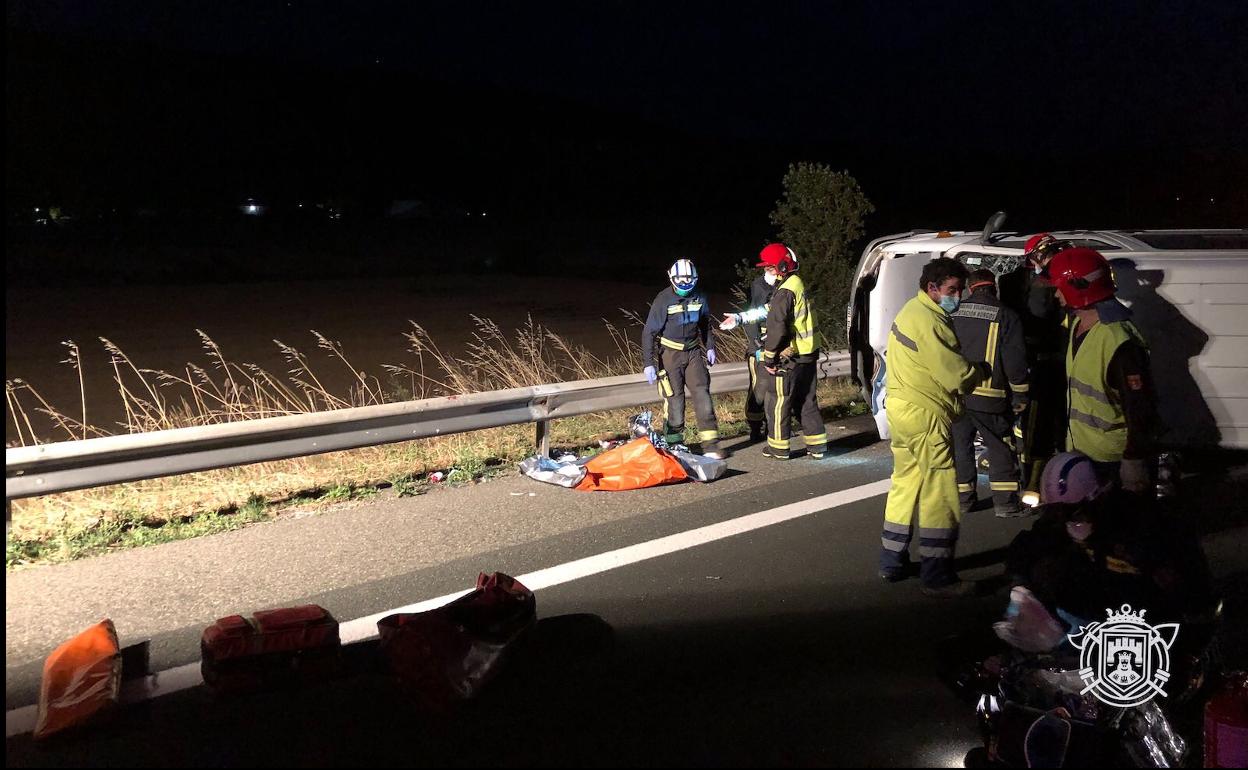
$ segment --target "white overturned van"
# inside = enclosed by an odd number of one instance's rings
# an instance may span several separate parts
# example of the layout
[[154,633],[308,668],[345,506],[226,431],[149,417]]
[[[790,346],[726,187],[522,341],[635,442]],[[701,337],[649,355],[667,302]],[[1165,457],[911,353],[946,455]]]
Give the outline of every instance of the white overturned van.
[[[1248,448],[1248,229],[1226,230],[1054,231],[1054,237],[1099,250],[1112,265],[1120,299],[1134,310],[1134,320],[1149,344],[1166,446]],[[872,408],[881,437],[889,437],[884,408],[885,355],[890,327],[901,306],[916,294],[922,266],[928,261],[942,256],[957,258],[972,269],[984,266],[1000,276],[1019,268],[1028,234],[996,232],[1005,217],[998,213],[982,232],[916,231],[886,236],[872,241],[864,251],[854,278],[848,317],[852,373]]]

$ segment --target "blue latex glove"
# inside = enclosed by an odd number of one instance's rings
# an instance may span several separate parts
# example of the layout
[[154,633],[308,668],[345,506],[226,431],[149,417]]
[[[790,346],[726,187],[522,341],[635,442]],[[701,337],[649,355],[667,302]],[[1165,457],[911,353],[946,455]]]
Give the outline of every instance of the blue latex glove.
[[763,359],[763,351],[761,349],[754,351],[754,356],[757,362],[761,362]]
[[657,382],[657,374],[655,366],[646,366],[643,373],[651,386]]
[[706,350],[706,354],[707,362],[708,366],[714,366],[717,362],[717,358],[716,351],[712,348]]

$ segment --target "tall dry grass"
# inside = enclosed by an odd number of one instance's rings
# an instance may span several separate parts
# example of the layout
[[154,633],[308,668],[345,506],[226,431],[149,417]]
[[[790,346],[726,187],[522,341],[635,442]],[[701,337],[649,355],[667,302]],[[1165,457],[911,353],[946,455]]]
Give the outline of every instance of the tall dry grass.
[[[411,322],[405,354],[397,363],[381,365],[381,377],[356,367],[338,342],[312,330],[316,358],[280,340],[274,340],[289,368],[278,375],[255,364],[233,360],[203,331],[197,329],[205,361],[187,362],[179,372],[145,368],[113,342],[101,337],[125,420],[111,427],[93,424],[83,384],[80,347],[66,340],[66,364],[78,379],[80,402],[68,408],[50,404],[29,381],[6,378],[6,400],[16,439],[10,445],[26,445],[230,422],[640,372],[642,368],[639,341],[642,317],[623,310],[622,323],[604,322],[615,349],[596,353],[572,342],[531,319],[509,334],[488,318],[472,317],[475,329],[471,342],[453,352],[443,350],[418,323]],[[535,450],[531,426],[505,428],[110,486],[16,501],[13,507],[13,535],[27,539],[61,537],[105,524],[117,516],[157,523],[239,506],[258,495],[270,500],[289,499],[311,490],[382,483],[438,469],[520,459]],[[628,411],[566,419],[552,425],[552,440],[559,446],[589,446],[598,435],[623,429]],[[747,346],[741,331],[715,332],[721,360],[741,360]],[[716,399],[722,421],[743,420],[741,398]],[[327,367],[343,367],[350,373],[349,386],[336,392],[325,386]],[[33,415],[42,416],[49,429],[38,431]]]

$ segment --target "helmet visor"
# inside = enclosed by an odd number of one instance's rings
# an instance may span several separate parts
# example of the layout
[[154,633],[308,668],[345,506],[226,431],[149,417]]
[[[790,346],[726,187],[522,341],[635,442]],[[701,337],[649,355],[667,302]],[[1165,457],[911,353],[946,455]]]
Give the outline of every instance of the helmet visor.
[[676,289],[686,291],[692,290],[697,285],[697,277],[688,275],[677,275],[671,277],[671,282]]

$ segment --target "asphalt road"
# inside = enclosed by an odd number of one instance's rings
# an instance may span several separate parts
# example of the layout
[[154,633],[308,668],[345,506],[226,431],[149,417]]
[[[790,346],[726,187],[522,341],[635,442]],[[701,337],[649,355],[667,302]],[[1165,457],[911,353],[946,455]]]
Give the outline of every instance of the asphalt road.
[[[956,601],[927,599],[913,579],[893,586],[878,580],[875,567],[884,497],[878,494],[776,524],[537,590],[539,625],[531,640],[479,700],[438,719],[422,712],[384,675],[366,666],[353,676],[301,690],[222,699],[200,687],[124,708],[106,723],[40,746],[24,734],[6,740],[7,766],[216,765],[784,765],[955,766],[980,741],[971,709],[936,676],[945,661],[943,639],[987,628],[1003,611],[1008,587],[1001,577],[1001,550],[1028,520],[997,520],[986,510],[964,520],[958,563],[964,577],[982,581],[980,598]],[[35,702],[41,660],[56,644],[106,615],[115,619],[123,645],[151,637],[154,670],[197,661],[199,633],[217,616],[312,601],[345,621],[467,588],[479,570],[525,573],[886,479],[892,467],[886,444],[875,443],[869,419],[829,427],[840,452],[826,461],[764,462],[759,447],[736,447],[731,476],[709,485],[690,484],[626,493],[576,493],[517,477],[410,498],[380,500],[213,537],[12,574],[6,590],[6,702],[9,709]],[[1228,648],[1244,663],[1248,569],[1247,466],[1236,457],[1202,462],[1191,511],[1228,602]]]

